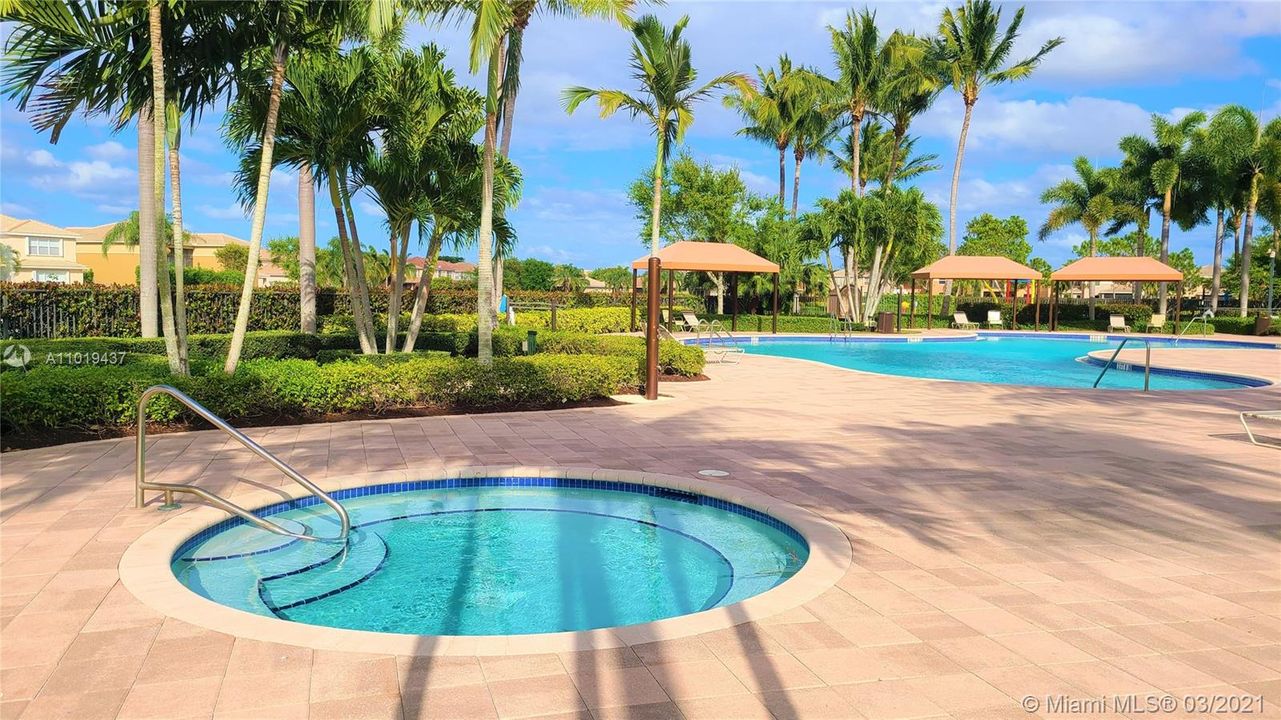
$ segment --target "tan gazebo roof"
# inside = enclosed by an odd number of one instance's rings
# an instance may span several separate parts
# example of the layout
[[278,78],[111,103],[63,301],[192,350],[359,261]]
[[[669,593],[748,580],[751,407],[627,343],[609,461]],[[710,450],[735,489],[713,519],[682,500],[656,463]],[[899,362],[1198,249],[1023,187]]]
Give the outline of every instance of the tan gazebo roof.
[[1103,281],[1126,282],[1158,282],[1162,281],[1177,282],[1184,280],[1182,272],[1151,257],[1087,257],[1076,261],[1054,272],[1051,276],[1052,281]]
[[[721,272],[777,273],[780,269],[778,265],[747,250],[731,243],[718,243],[684,241],[674,243],[660,249],[656,254],[660,258],[662,270]],[[640,270],[647,269],[648,255],[633,261],[632,268]]]
[[974,256],[950,255],[913,272],[912,277],[916,279],[939,280],[1034,280],[1041,279],[1042,274],[1033,268],[1023,265],[1003,256]]

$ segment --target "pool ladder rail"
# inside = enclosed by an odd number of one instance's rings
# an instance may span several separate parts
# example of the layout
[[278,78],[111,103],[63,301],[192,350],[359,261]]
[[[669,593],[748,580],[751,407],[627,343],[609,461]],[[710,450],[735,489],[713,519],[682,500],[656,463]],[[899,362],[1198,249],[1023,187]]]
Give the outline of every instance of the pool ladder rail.
[[[744,350],[739,344],[737,338],[716,319],[708,323],[702,323],[696,330],[696,342],[704,347],[705,355],[718,355],[718,363],[737,363]],[[702,339],[705,331],[708,340],[704,344]]]
[[1213,310],[1207,309],[1200,314],[1189,320],[1182,330],[1174,340],[1175,346],[1179,342],[1192,326],[1199,321],[1201,324],[1201,333],[1203,337],[1207,335],[1209,329],[1208,320],[1214,318]]
[[[209,504],[241,518],[252,525],[276,534],[306,541],[346,542],[350,533],[350,517],[343,506],[305,477],[189,396],[170,385],[154,385],[143,392],[138,403],[138,422],[136,440],[136,466],[135,505],[140,508],[144,506],[146,489],[164,492],[165,508],[177,508],[173,497],[176,492],[194,495]],[[340,518],[340,531],[336,537],[322,537],[290,531],[276,523],[258,516],[229,500],[191,484],[150,482],[146,480],[145,465],[146,435],[146,409],[151,399],[161,394],[170,396],[268,462],[331,508]]]
[[[1097,388],[1104,376],[1110,368],[1117,364],[1116,359],[1130,338],[1122,338],[1120,344],[1105,364],[1093,384],[1092,388]],[[1151,346],[1149,340],[1144,339],[1145,351],[1144,378],[1144,384],[1143,389],[1146,393],[1150,388],[1151,356]]]

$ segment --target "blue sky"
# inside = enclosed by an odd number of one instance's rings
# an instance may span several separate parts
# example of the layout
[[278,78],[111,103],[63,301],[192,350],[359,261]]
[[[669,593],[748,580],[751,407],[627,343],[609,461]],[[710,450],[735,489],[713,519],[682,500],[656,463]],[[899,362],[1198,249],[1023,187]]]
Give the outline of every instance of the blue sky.
[[[1069,174],[1072,158],[1083,154],[1099,165],[1119,162],[1116,140],[1128,133],[1146,133],[1151,112],[1174,116],[1196,109],[1211,111],[1226,103],[1242,103],[1272,118],[1281,113],[1281,6],[1273,2],[1030,2],[1024,19],[1022,55],[1054,35],[1067,38],[1030,81],[987,89],[979,100],[967,147],[958,208],[961,226],[976,213],[1022,214],[1034,233],[1047,212],[1036,200],[1043,189]],[[626,186],[652,163],[653,141],[646,127],[623,116],[601,121],[587,105],[570,118],[561,108],[560,93],[566,86],[627,87],[628,33],[603,22],[537,17],[530,26],[511,153],[525,174],[524,197],[511,218],[520,238],[517,254],[590,267],[623,263],[643,254],[633,210],[626,202]],[[0,210],[65,226],[115,221],[136,206],[136,144],[133,129],[114,135],[101,119],[74,120],[56,146],[30,129],[27,119],[7,100],[0,111]],[[780,53],[829,73],[832,69],[828,25],[838,23],[852,4],[817,2],[673,2],[655,11],[669,23],[687,13],[694,62],[703,77],[775,64]],[[248,211],[238,205],[228,179],[236,163],[220,137],[221,111],[213,111],[184,140],[184,212],[189,228],[248,237]],[[714,100],[699,107],[685,145],[696,158],[739,169],[751,188],[766,194],[776,191],[775,150],[734,136],[741,120]],[[938,153],[944,167],[917,182],[946,216],[948,188],[962,109],[958,96],[948,91],[913,127],[921,151]],[[296,176],[282,169],[273,175],[266,238],[297,233]],[[933,32],[944,3],[871,3],[883,28]],[[466,35],[459,28],[415,27],[408,34],[412,43],[433,42],[445,49],[462,82],[478,84],[465,67]],[[848,182],[829,166],[809,162],[803,167],[802,206],[835,194]],[[1210,262],[1213,227],[1208,224],[1186,234],[1176,230],[1171,248],[1192,247],[1200,263]],[[1035,246],[1033,252],[1059,264],[1084,235],[1070,228]],[[358,213],[363,240],[386,248],[382,219],[371,201],[361,197]],[[334,231],[325,204],[318,202],[317,222],[322,241]]]

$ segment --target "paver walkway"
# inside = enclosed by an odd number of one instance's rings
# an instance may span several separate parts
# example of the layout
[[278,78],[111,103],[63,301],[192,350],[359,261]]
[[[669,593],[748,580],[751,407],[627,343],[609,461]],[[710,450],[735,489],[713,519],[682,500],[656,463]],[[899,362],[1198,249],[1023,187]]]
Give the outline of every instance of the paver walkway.
[[[1152,394],[1020,388],[865,375],[777,358],[750,356],[737,366],[710,366],[711,382],[665,385],[673,400],[647,405],[537,413],[390,420],[252,430],[251,435],[315,480],[393,467],[431,473],[445,467],[500,464],[594,466],[688,475],[706,467],[730,471],[727,483],[746,485],[820,513],[848,533],[855,564],[837,586],[803,607],[770,619],[696,637],[611,651],[500,658],[396,658],[315,651],[221,635],[160,616],[120,587],[115,568],[124,547],[166,515],[132,508],[132,442],[115,440],[4,454],[0,471],[0,682],[0,718],[517,718],[992,718],[1065,717],[1046,706],[1048,696],[1090,700],[1120,694],[1193,696],[1264,695],[1264,712],[1234,717],[1281,717],[1281,451],[1245,443],[1235,412],[1281,406],[1279,389]],[[155,478],[192,479],[220,493],[284,482],[213,431],[159,436],[151,455]],[[1040,714],[1027,713],[1020,704],[1030,695]]]

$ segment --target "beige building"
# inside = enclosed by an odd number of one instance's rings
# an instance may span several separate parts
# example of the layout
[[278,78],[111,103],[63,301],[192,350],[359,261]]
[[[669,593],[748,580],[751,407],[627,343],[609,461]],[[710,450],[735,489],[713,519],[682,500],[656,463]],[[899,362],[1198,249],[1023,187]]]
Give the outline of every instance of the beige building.
[[[115,243],[103,253],[103,242],[106,235],[116,223],[106,223],[101,225],[82,227],[68,227],[66,231],[76,235],[76,260],[93,271],[94,282],[105,284],[135,284],[137,280],[137,269],[139,262],[139,247]],[[215,257],[217,250],[228,244],[248,245],[245,241],[224,233],[193,233],[184,240],[184,266],[206,268],[212,270],[221,269]]]
[[78,236],[71,230],[50,225],[36,220],[15,218],[0,214],[0,242],[12,250],[16,261],[17,269],[11,273],[7,267],[3,272],[8,276],[0,278],[16,282],[48,282],[71,283],[83,282],[86,267],[78,259]]

